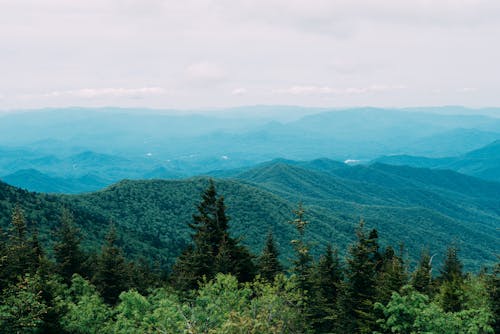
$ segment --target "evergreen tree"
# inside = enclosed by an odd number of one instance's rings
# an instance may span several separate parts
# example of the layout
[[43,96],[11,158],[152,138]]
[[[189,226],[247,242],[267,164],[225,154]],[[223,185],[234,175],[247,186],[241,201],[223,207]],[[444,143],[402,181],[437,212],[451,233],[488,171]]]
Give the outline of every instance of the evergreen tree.
[[347,280],[345,286],[344,295],[341,300],[341,306],[343,310],[342,318],[340,323],[343,329],[347,333],[371,333],[376,320],[373,311],[373,306],[376,294],[376,281],[377,269],[380,265],[380,257],[376,230],[372,230],[368,236],[364,230],[364,223],[362,219],[356,232],[357,242],[349,248],[347,261],[346,276]]
[[440,295],[441,307],[447,312],[457,312],[463,309],[463,285],[464,277],[462,271],[463,266],[458,256],[458,251],[455,246],[448,247],[441,274],[438,279],[441,284],[440,289]]
[[281,264],[278,258],[279,257],[279,253],[274,241],[274,238],[271,230],[268,234],[264,248],[261,255],[258,260],[258,267],[259,273],[263,279],[272,282],[277,274],[282,273],[283,269]]
[[497,262],[494,268],[492,273],[488,276],[487,281],[487,287],[489,292],[490,298],[491,308],[493,316],[494,321],[493,326],[495,333],[500,333],[500,262]]
[[112,224],[107,235],[100,255],[98,258],[96,272],[93,281],[105,301],[110,304],[114,304],[118,299],[119,294],[123,291],[127,290],[130,286],[130,279],[127,264],[120,248],[116,244],[116,229]]
[[0,264],[0,288],[2,289],[11,283],[14,283],[17,278],[29,273],[33,274],[37,271],[39,263],[39,256],[42,252],[38,240],[36,231],[33,238],[28,238],[27,226],[24,214],[20,207],[16,206],[12,214],[11,226],[8,232],[8,237],[3,247],[3,255]]
[[295,275],[297,282],[298,290],[301,295],[302,305],[302,313],[308,322],[312,322],[315,315],[314,302],[311,297],[313,290],[312,283],[313,259],[310,253],[310,244],[305,241],[305,231],[309,222],[304,219],[305,210],[300,202],[297,209],[293,211],[296,218],[288,223],[294,225],[298,233],[298,238],[291,241],[295,252],[295,256],[292,261],[291,273]]
[[412,275],[411,285],[413,286],[415,290],[426,295],[430,296],[432,291],[432,259],[427,249],[422,251],[419,262],[415,270]]
[[254,277],[255,269],[252,260],[252,256],[245,247],[239,245],[239,241],[229,236],[229,219],[225,213],[226,209],[223,196],[218,197],[214,183],[210,180],[208,188],[202,193],[202,200],[197,207],[197,214],[193,214],[193,223],[189,224],[194,233],[192,237],[193,243],[181,254],[173,268],[171,278],[174,285],[178,288],[185,291],[197,288],[198,284],[203,278],[212,279],[216,273],[230,273],[236,276],[240,281],[249,281]]
[[330,333],[334,330],[337,317],[336,310],[336,306],[343,278],[343,273],[337,250],[333,251],[331,245],[328,245],[324,254],[322,255],[312,271],[312,289],[310,295],[310,308],[312,325],[317,333]]
[[455,246],[451,246],[447,248],[446,256],[441,270],[439,279],[443,281],[451,281],[455,279],[463,279],[463,275],[462,270],[463,266],[458,256],[458,250]]
[[60,225],[54,234],[56,241],[54,247],[54,256],[56,260],[58,273],[62,276],[65,282],[69,284],[71,281],[72,275],[76,273],[81,275],[81,267],[84,260],[83,254],[80,248],[80,232],[75,225],[73,216],[69,210],[63,209],[61,216]]
[[392,247],[388,246],[385,251],[382,257],[382,264],[378,273],[376,281],[377,287],[377,301],[385,305],[390,299],[393,292],[397,292],[408,282],[408,275],[403,258],[403,249],[401,248],[400,254],[396,255]]
[[309,222],[304,220],[304,215],[305,211],[303,208],[302,203],[299,203],[298,208],[292,212],[296,215],[296,218],[288,223],[294,225],[300,237],[291,241],[295,251],[295,257],[292,261],[292,273],[296,275],[299,283],[299,287],[306,293],[310,290],[310,277],[312,265],[312,257],[310,253],[310,245],[306,243],[304,238],[305,234],[305,230]]

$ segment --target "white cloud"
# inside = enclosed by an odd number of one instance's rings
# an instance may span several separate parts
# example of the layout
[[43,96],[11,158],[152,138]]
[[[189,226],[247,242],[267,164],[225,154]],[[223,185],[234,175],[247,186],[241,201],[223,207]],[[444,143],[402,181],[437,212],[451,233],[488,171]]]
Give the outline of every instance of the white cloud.
[[158,87],[143,87],[141,88],[87,88],[74,90],[58,91],[53,91],[48,93],[36,94],[26,94],[22,96],[25,98],[63,98],[71,97],[85,99],[112,98],[141,98],[168,94],[165,89]]
[[402,85],[394,85],[390,86],[386,85],[373,85],[366,87],[362,87],[336,88],[328,86],[304,85],[298,85],[287,88],[274,90],[273,92],[279,94],[302,95],[355,95],[371,93],[377,93],[397,90],[406,88]]
[[231,95],[243,95],[247,93],[247,89],[243,88],[239,87],[241,88],[236,88],[232,90]]
[[457,92],[466,93],[472,93],[478,91],[478,89],[477,88],[469,87],[465,87],[457,90],[459,91]]

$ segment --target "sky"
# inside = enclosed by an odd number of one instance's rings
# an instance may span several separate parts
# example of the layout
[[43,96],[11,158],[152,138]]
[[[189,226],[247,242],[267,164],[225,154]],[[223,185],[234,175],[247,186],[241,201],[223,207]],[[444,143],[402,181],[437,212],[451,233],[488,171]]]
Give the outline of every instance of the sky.
[[399,107],[441,105],[461,105],[473,107],[500,106],[500,1],[494,0],[170,0],[0,0],[0,110],[28,108],[79,106],[109,106],[163,108],[206,108],[264,104],[296,105],[326,107],[372,106]]

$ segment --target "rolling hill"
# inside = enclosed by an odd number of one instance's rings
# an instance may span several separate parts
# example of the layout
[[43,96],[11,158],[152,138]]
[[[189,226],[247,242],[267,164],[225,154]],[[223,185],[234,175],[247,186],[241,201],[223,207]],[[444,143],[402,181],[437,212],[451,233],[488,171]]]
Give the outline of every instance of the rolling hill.
[[413,156],[403,155],[384,156],[375,160],[382,163],[394,165],[404,165],[416,167],[423,167],[437,169],[447,169],[488,180],[500,182],[500,140],[497,140],[481,148],[469,152],[460,156],[444,158],[433,158]]
[[[417,252],[419,247],[427,245],[434,249],[439,249],[437,240],[450,242],[454,240],[462,247],[465,253],[479,253],[492,259],[498,251],[498,228],[500,224],[500,184],[485,181],[450,171],[443,171],[376,164],[369,166],[349,166],[342,168],[334,168],[327,172],[321,172],[280,162],[272,165],[266,165],[242,173],[235,177],[264,188],[293,202],[300,201],[315,208],[320,208],[332,216],[344,217],[352,221],[361,216],[379,229],[382,235],[386,235],[393,244],[403,240],[411,252]],[[490,249],[488,255],[481,250],[483,246]],[[465,239],[476,240],[469,247]]]
[[[475,269],[494,262],[499,251],[500,201],[500,184],[485,181],[453,172],[379,164],[351,166],[326,159],[304,162],[278,160],[247,169],[234,171],[229,178],[217,179],[216,183],[219,193],[225,196],[233,232],[256,253],[260,252],[267,231],[271,230],[275,233],[284,261],[291,252],[290,240],[296,237],[288,221],[292,219],[292,211],[301,200],[306,208],[306,219],[311,222],[307,238],[316,245],[315,252],[320,251],[329,241],[343,250],[353,240],[355,227],[361,217],[369,226],[379,229],[382,243],[397,246],[400,242],[404,243],[410,259],[414,261],[423,247],[429,247],[438,260],[448,245],[453,242],[459,246],[465,266],[469,269]],[[77,195],[51,195],[31,193],[2,183],[0,189],[0,223],[4,228],[8,223],[11,209],[18,202],[24,207],[30,220],[36,222],[41,229],[44,242],[50,243],[50,234],[62,206],[70,207],[77,217],[77,222],[84,233],[87,247],[94,248],[101,242],[110,221],[114,222],[121,236],[121,244],[130,256],[144,256],[168,266],[190,240],[188,226],[201,192],[207,186],[207,178],[198,177],[184,180],[150,180],[142,181],[124,180],[101,191]]]

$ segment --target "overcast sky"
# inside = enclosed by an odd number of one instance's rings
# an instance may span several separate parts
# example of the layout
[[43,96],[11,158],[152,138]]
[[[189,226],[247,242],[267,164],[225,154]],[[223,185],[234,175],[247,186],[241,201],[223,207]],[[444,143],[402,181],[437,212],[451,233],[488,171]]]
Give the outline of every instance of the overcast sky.
[[336,107],[369,105],[376,106],[415,106],[438,105],[500,106],[500,0],[191,0],[0,0],[0,109],[27,108],[54,106],[138,106],[160,108],[195,108],[263,104],[277,104]]

